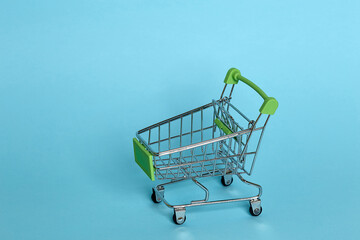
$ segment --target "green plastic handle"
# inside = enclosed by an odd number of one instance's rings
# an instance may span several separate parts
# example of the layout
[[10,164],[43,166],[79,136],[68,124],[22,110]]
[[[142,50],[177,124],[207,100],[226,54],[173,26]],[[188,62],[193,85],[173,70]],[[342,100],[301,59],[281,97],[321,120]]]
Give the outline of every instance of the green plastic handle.
[[259,87],[254,83],[248,79],[242,76],[239,70],[235,68],[231,68],[227,73],[224,82],[227,84],[237,84],[239,80],[243,82],[249,86],[259,94],[264,100],[263,104],[262,105],[259,110],[261,113],[273,115],[278,107],[278,103],[276,99],[272,97],[268,97],[266,93]]

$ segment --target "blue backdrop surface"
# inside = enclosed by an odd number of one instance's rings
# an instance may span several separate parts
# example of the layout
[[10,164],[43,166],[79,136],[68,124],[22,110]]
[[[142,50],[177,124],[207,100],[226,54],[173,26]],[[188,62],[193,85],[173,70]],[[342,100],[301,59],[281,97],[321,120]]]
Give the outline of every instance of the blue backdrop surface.
[[[356,201],[360,198],[359,176],[359,138],[360,102],[359,97],[360,1],[140,1],[20,1],[14,0],[0,2],[0,240],[37,239],[235,239],[359,239],[360,208]],[[238,67],[245,76],[261,86],[268,94],[277,98],[280,104],[277,113],[270,120],[253,174],[249,180],[259,183],[264,187],[262,216],[255,218],[249,215],[247,202],[188,209],[186,223],[180,227],[171,222],[172,211],[163,205],[156,205],[149,199],[153,184],[135,163],[133,157],[132,140],[136,131],[151,124],[209,102],[220,95],[225,74],[230,67]],[[233,104],[254,115],[262,101],[245,86],[238,86],[234,93]],[[227,189],[222,188],[218,178],[203,180],[211,190],[210,197],[233,196],[249,191],[237,181]],[[170,200],[184,200],[203,196],[202,192],[189,184],[185,183],[171,189],[166,193]]]

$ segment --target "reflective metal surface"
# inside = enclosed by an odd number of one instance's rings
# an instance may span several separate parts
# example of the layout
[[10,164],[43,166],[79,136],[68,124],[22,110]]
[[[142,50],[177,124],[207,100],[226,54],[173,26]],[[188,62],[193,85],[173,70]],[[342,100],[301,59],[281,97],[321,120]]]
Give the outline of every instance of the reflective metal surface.
[[[263,117],[260,112],[256,120],[252,120],[230,103],[234,85],[232,86],[229,97],[223,97],[226,89],[226,84],[219,100],[214,100],[210,103],[178,115],[145,128],[135,133],[139,140],[153,156],[153,162],[155,170],[155,175],[158,180],[171,180],[153,188],[156,195],[156,200],[161,200],[169,207],[174,208],[174,221],[180,225],[185,218],[185,209],[189,207],[238,201],[249,201],[255,215],[260,211],[261,204],[260,197],[262,193],[262,189],[260,185],[248,181],[243,178],[242,174],[251,175],[266,125],[269,119],[270,115]],[[223,183],[226,187],[232,183],[232,176],[237,176],[242,182],[258,189],[258,195],[240,198],[213,200],[209,202],[209,190],[198,181],[201,177],[224,176]],[[204,199],[194,200],[188,203],[177,205],[170,204],[164,197],[164,186],[186,180],[190,179],[206,193]],[[228,135],[224,131],[224,127],[220,128],[215,119],[224,125]]]

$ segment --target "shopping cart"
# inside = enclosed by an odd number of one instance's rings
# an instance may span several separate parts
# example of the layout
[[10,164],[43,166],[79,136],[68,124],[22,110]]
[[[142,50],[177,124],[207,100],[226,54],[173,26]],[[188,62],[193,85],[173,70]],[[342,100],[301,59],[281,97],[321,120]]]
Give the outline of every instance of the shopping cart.
[[[156,203],[163,201],[166,205],[174,210],[173,220],[177,224],[183,224],[186,219],[185,212],[187,207],[239,201],[250,201],[250,214],[256,216],[260,215],[262,210],[260,197],[262,193],[262,186],[243,179],[242,174],[251,175],[264,131],[270,116],[274,114],[278,106],[276,99],[268,96],[255,84],[241,75],[239,70],[233,68],[228,71],[224,81],[225,85],[219,100],[214,100],[210,103],[147,127],[137,132],[133,140],[135,160],[151,180],[171,180],[153,187],[151,199]],[[254,196],[209,201],[209,190],[198,181],[199,178],[221,176],[221,181],[224,186],[229,186],[233,181],[233,175],[237,176],[241,181],[258,189],[258,194]],[[251,87],[265,100],[259,110],[261,112],[255,120],[251,120],[229,102],[235,85],[239,80]],[[205,191],[205,199],[195,200],[185,204],[175,205],[170,204],[164,197],[165,185],[176,183],[190,178],[198,186]],[[229,96],[224,96],[228,84],[232,85]]]

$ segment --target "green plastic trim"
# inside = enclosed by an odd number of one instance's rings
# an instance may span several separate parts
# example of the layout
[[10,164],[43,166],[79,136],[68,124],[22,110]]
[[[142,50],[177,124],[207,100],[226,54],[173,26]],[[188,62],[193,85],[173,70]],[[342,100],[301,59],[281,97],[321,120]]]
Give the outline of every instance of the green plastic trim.
[[264,99],[264,103],[262,105],[259,110],[261,113],[266,114],[273,115],[276,111],[278,107],[278,102],[275,98],[271,97],[266,97],[268,98]]
[[224,83],[229,84],[237,84],[239,80],[243,82],[249,86],[259,94],[264,100],[263,104],[262,105],[259,110],[261,113],[266,114],[272,115],[275,113],[278,106],[278,103],[276,99],[272,97],[268,97],[263,90],[254,83],[248,79],[242,76],[239,70],[235,68],[232,68],[228,70],[228,71],[225,78]]
[[228,128],[220,119],[216,118],[215,120],[215,124],[222,130],[223,130],[226,135],[233,133],[233,131]]
[[133,138],[133,143],[135,159],[136,162],[147,175],[153,182],[155,180],[153,162],[153,157],[139,141],[135,138]]

